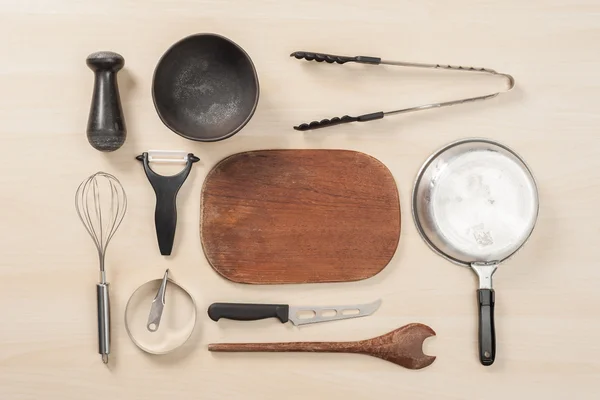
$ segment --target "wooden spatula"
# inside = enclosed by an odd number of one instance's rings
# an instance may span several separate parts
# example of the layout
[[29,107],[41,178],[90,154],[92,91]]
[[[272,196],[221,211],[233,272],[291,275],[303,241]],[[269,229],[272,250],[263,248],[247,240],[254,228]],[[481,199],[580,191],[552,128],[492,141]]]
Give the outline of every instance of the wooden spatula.
[[429,326],[418,323],[411,323],[381,336],[365,340],[349,342],[300,342],[278,343],[235,343],[209,344],[208,350],[216,352],[328,352],[365,354],[386,360],[409,369],[420,369],[431,365],[436,357],[423,354],[422,346],[425,339],[436,334]]

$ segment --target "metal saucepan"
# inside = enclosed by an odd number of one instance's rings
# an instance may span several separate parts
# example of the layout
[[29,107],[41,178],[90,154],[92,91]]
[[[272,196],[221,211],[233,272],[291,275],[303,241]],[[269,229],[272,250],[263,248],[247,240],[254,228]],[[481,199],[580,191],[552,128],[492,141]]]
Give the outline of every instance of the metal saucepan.
[[494,294],[492,287],[492,276],[500,263],[506,260],[519,250],[531,235],[537,219],[539,204],[537,187],[531,171],[525,163],[514,151],[494,141],[483,139],[466,139],[449,144],[429,157],[419,172],[413,189],[412,204],[414,221],[421,236],[436,253],[457,264],[471,268],[479,277],[478,301],[479,305],[479,346],[480,360],[483,365],[492,365],[495,359]]
[[259,85],[256,70],[248,54],[239,46],[225,37],[214,34],[198,34],[184,38],[170,47],[160,60],[154,72],[152,92],[155,107],[163,123],[177,134],[192,140],[210,142],[221,140],[232,136],[245,126],[254,114],[259,98]]

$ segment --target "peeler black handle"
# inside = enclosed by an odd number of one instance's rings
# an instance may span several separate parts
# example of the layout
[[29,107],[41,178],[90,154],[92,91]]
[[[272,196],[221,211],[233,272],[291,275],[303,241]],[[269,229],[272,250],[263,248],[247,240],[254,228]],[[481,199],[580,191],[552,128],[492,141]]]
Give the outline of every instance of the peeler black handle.
[[294,129],[300,131],[305,131],[322,128],[333,126],[345,123],[356,122],[365,122],[383,118],[384,116],[384,112],[377,112],[373,113],[361,115],[357,117],[353,117],[346,115],[342,117],[336,117],[329,119],[324,119],[320,121],[313,121],[309,123],[303,123],[297,126],[294,126]]
[[161,255],[171,255],[175,235],[177,220],[176,197],[180,185],[171,184],[173,185],[162,185],[162,188],[158,192],[155,188],[156,196],[155,223],[158,243]]
[[191,170],[192,165],[200,159],[190,153],[185,167],[180,173],[170,176],[159,175],[152,170],[149,165],[148,153],[146,152],[135,158],[143,163],[145,172],[156,194],[155,223],[158,243],[161,255],[171,255],[176,229],[177,219],[176,198],[179,190],[185,181]]
[[495,359],[496,345],[494,315],[495,293],[493,289],[478,289],[479,319],[479,346],[480,362],[485,366],[489,366],[493,364]]
[[117,79],[117,72],[124,67],[124,57],[114,52],[103,51],[90,54],[85,61],[88,66],[95,73],[94,86],[87,128],[87,137],[90,144],[99,151],[110,152],[118,149],[124,144],[126,137],[126,128],[119,93]]
[[381,58],[376,57],[364,56],[355,56],[353,57],[327,54],[303,51],[295,51],[290,56],[299,59],[304,59],[308,61],[326,62],[332,64],[332,63],[343,64],[347,62],[352,62],[377,65],[381,63]]

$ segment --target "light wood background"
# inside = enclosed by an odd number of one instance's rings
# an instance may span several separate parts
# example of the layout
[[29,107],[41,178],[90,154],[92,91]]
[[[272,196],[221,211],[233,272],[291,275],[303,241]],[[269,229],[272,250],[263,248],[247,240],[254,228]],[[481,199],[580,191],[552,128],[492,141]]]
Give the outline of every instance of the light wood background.
[[[4,400],[47,399],[331,399],[337,396],[346,399],[597,399],[600,353],[598,237],[600,233],[600,151],[599,80],[600,4],[595,0],[409,1],[405,0],[331,1],[54,0],[3,0],[0,5],[0,166],[2,239],[0,243],[0,398]],[[229,283],[212,270],[204,258],[199,239],[199,199],[202,181],[214,163],[238,151],[269,148],[338,148],[358,150],[378,158],[390,168],[399,186],[403,219],[400,247],[389,266],[374,278],[356,283],[259,287]],[[436,256],[419,238],[410,215],[409,197],[417,169],[431,152],[453,140],[473,136],[493,138],[515,149],[530,164],[540,187],[541,209],[535,232],[524,249],[495,273],[498,350],[496,363],[487,369],[479,364],[476,343],[476,275]],[[158,58],[174,41],[198,32],[217,32],[234,40],[250,54],[259,73],[261,98],[255,117],[238,135],[212,145],[192,142],[175,135],[161,123],[151,102],[151,77]],[[72,196],[81,180],[100,169],[114,174],[121,179],[129,198],[129,211],[108,252],[107,269],[112,292],[113,352],[110,367],[103,366],[97,352],[95,294],[97,263],[94,249],[75,213]],[[143,354],[127,337],[123,323],[124,305],[134,289],[147,280],[160,277],[167,266],[198,302],[199,323],[186,352],[160,358]],[[280,354],[210,354],[205,348],[210,342],[234,341],[355,340],[379,335],[410,322],[428,323],[438,334],[424,344],[427,353],[439,356],[433,366],[414,372],[374,358],[356,355]],[[515,75],[516,89],[493,100],[307,133],[292,131],[292,125],[313,119],[393,109],[501,89],[504,82],[487,76],[393,68],[308,63],[287,57],[295,49],[353,55],[372,55],[394,60],[484,66]],[[125,57],[126,67],[118,76],[129,135],[126,144],[114,154],[103,154],[91,148],[84,137],[94,76],[85,64],[86,55],[97,50],[115,50]],[[173,257],[159,256],[153,222],[154,194],[135,156],[148,149],[183,149],[201,157],[178,197],[179,223]],[[213,301],[283,302],[293,304],[363,303],[378,298],[384,303],[373,317],[298,328],[272,320],[249,323],[209,321],[205,309]]]

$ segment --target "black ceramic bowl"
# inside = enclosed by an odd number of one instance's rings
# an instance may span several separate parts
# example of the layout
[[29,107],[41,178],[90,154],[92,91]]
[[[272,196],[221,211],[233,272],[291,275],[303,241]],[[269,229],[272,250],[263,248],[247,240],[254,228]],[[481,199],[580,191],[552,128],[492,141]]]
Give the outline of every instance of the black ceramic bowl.
[[161,58],[154,72],[152,91],[154,104],[160,118],[165,125],[176,133],[191,140],[207,142],[218,141],[232,136],[245,126],[254,114],[259,98],[259,83],[255,67],[247,53],[233,41],[216,34],[197,34],[185,38],[171,46]]

